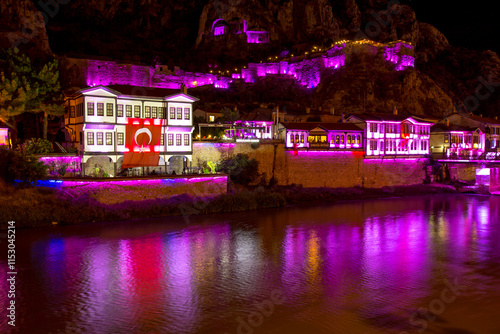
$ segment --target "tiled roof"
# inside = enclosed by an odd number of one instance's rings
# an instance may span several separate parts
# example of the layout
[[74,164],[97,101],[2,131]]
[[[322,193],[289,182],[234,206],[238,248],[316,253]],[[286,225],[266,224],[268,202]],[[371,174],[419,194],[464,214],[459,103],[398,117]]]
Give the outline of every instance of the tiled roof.
[[264,108],[257,108],[251,112],[243,114],[241,117],[241,120],[248,121],[272,121],[272,116],[273,110]]
[[427,120],[420,116],[416,115],[406,114],[408,115],[401,115],[377,113],[365,113],[361,114],[351,114],[346,117],[356,117],[362,120],[367,121],[398,121],[400,122],[405,120],[409,118],[413,118],[417,121],[427,123],[432,123],[431,121]]
[[469,132],[474,132],[477,128],[472,127],[462,126],[451,124],[448,127],[446,124],[438,123],[440,124],[433,125],[431,128],[431,132],[435,132],[433,133],[440,132],[460,131]]
[[352,114],[348,115],[348,117],[352,116],[356,117],[365,121],[402,121],[412,116],[410,115],[398,115],[390,114],[370,113],[365,113],[361,114]]
[[464,116],[473,120],[484,123],[489,124],[491,124],[500,125],[500,120],[498,120],[493,118],[477,116],[478,115],[467,115],[469,116]]

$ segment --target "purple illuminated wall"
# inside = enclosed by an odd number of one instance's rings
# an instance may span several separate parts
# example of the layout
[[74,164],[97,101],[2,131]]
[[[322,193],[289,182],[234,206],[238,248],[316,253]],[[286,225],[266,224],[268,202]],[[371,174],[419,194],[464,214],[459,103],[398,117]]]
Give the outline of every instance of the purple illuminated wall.
[[247,36],[247,43],[254,44],[262,44],[270,42],[269,41],[268,31],[248,31],[246,32]]
[[88,86],[119,84],[133,85],[138,86],[150,87],[152,82],[153,72],[149,66],[145,66],[128,64],[119,64],[113,61],[88,60],[85,70],[86,78],[86,82]]
[[[121,64],[112,61],[88,60],[84,66],[85,79],[88,86],[119,84],[135,85],[139,86],[178,89],[183,85],[189,88],[208,85],[212,85],[216,88],[227,89],[233,79],[242,79],[248,83],[254,83],[258,77],[264,77],[268,75],[281,75],[294,78],[302,85],[309,88],[314,88],[319,84],[322,75],[325,71],[338,69],[346,64],[347,53],[346,46],[349,42],[332,46],[318,57],[311,59],[304,59],[294,62],[282,60],[277,62],[259,63],[250,63],[247,69],[242,69],[240,73],[234,73],[228,77],[207,73],[185,72],[176,67],[173,71],[162,71],[163,66],[159,65],[153,69],[148,66]],[[409,67],[414,67],[415,60],[413,55],[414,47],[404,42],[397,42],[383,47],[385,61],[395,64],[395,70],[402,70]],[[248,43],[267,43],[269,37],[267,31],[246,31]],[[222,29],[228,29],[228,26],[224,25],[217,20],[212,28],[214,33],[221,33]]]
[[413,50],[413,46],[402,42],[398,42],[393,45],[384,47],[384,56],[386,60],[396,65],[395,69],[399,71],[404,69],[408,67],[414,67],[414,61]]
[[217,26],[219,27],[215,27],[214,32],[214,36],[223,35],[224,35],[225,31],[225,27],[223,26]]

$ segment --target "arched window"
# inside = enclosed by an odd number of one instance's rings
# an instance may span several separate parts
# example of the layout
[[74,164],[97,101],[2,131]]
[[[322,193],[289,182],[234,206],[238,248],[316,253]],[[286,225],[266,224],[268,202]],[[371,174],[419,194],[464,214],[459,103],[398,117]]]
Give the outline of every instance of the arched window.
[[348,135],[347,138],[347,144],[349,144],[350,146],[351,142],[351,135]]

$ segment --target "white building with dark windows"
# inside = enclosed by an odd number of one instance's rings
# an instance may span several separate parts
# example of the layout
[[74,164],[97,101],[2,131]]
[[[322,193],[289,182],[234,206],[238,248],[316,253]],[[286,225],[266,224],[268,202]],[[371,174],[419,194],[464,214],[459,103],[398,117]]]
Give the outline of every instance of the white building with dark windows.
[[114,164],[113,170],[106,173],[111,176],[116,176],[120,171],[125,151],[126,126],[129,118],[145,118],[158,120],[158,125],[163,120],[160,146],[154,148],[161,154],[157,165],[150,168],[160,172],[167,172],[175,166],[177,174],[192,163],[192,142],[191,138],[193,130],[193,105],[198,99],[178,90],[122,85],[111,85],[90,87],[79,90],[71,94],[66,94],[65,101],[67,110],[64,116],[64,123],[67,141],[72,142],[82,160],[82,174],[87,175],[91,172],[87,169],[94,167],[93,159],[101,163],[106,160]]
[[337,150],[362,150],[363,140],[363,130],[355,124],[349,123],[325,123],[303,122],[281,123],[285,130],[285,145],[287,149],[307,149],[312,150],[316,149]]
[[421,119],[415,116],[398,115],[396,110],[394,114],[373,114],[369,113],[359,114],[353,114],[347,117],[346,121],[356,124],[364,129],[364,143],[365,153],[367,157],[373,157],[390,156],[397,157],[420,156],[429,154],[430,150],[429,142],[430,140],[430,128],[434,123]]

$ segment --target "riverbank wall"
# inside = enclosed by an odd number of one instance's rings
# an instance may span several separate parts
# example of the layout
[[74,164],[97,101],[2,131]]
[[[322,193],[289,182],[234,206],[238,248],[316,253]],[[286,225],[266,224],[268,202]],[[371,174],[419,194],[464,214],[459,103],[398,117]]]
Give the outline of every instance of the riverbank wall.
[[227,176],[223,174],[215,174],[210,175],[206,175],[183,177],[167,177],[127,178],[122,179],[118,178],[109,179],[109,178],[51,180],[43,181],[38,185],[45,187],[56,188],[68,197],[75,198],[86,197],[94,199],[100,203],[110,205],[121,203],[128,201],[137,201],[159,199],[166,199],[178,195],[189,195],[194,197],[213,196],[227,193]]

